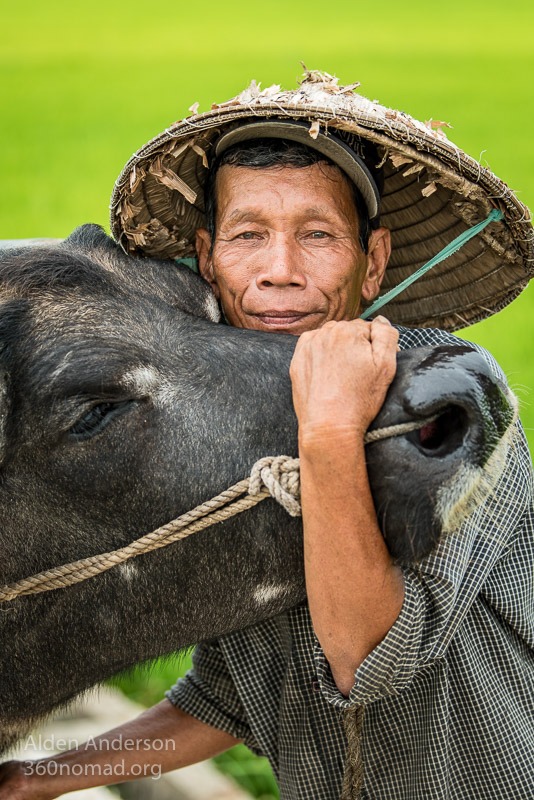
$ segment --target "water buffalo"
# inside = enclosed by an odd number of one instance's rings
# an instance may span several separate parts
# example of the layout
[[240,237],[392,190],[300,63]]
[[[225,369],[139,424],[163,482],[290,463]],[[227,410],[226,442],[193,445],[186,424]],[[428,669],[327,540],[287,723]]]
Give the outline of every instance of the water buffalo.
[[[296,421],[292,407],[288,368],[295,342],[294,337],[239,330],[218,323],[218,309],[207,284],[175,263],[129,258],[96,226],[84,226],[61,244],[8,251],[1,258],[0,523],[2,534],[1,585],[76,559],[115,549],[173,518],[249,474],[252,463],[264,455],[297,454]],[[133,664],[254,623],[301,603],[305,599],[300,522],[268,499],[254,509],[173,546],[132,560],[78,585],[0,604],[0,745],[3,750],[39,718],[94,684]],[[398,375],[375,425],[380,426],[439,415],[418,432],[368,445],[369,471],[379,517],[390,551],[401,561],[421,560],[432,548],[443,530],[457,525],[478,490],[488,462],[495,466],[497,446],[514,417],[509,399],[479,354],[461,344],[410,350],[398,355]]]

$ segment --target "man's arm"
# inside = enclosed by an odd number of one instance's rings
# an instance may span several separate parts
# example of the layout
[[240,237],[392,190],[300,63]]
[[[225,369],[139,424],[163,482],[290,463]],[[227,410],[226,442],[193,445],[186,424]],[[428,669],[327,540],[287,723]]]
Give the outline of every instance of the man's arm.
[[[8,762],[0,767],[0,800],[49,800],[76,790],[116,783],[139,778],[138,765],[143,764],[149,776],[151,768],[165,772],[210,758],[240,742],[229,734],[203,723],[164,700],[132,721],[92,739],[89,747],[84,745],[59,755],[37,761]],[[132,748],[131,741],[139,744]],[[120,764],[120,771],[113,770]]]
[[294,402],[299,424],[299,445],[306,582],[309,606],[315,632],[328,661],[335,681],[342,694],[347,695],[352,687],[356,670],[366,657],[385,636],[399,615],[404,599],[402,571],[393,564],[379,528],[368,481],[363,442],[364,434],[381,407],[395,373],[398,334],[386,321],[379,318],[369,324],[359,320],[330,324],[300,337],[291,367]]

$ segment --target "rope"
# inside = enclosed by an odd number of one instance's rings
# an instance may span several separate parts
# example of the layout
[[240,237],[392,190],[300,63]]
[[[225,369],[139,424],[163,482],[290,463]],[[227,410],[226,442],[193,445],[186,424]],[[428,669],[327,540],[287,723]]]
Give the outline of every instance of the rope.
[[361,739],[364,717],[364,705],[353,706],[342,710],[342,721],[347,741],[347,751],[344,770],[343,782],[340,800],[360,800],[362,794],[364,773],[361,746]]
[[[147,553],[187,537],[212,525],[226,520],[257,504],[268,497],[273,497],[292,516],[301,516],[299,459],[287,456],[263,457],[253,465],[250,477],[240,481],[218,495],[152,532],[117,550],[73,562],[32,576],[0,588],[0,602],[7,602],[19,597],[67,587],[86,580],[143,553]],[[342,792],[340,800],[361,800],[364,774],[361,747],[361,735],[363,724],[364,706],[343,710],[343,724],[347,740],[347,749]],[[436,416],[422,421],[400,424],[367,432],[364,439],[365,444],[394,436],[405,434],[421,428],[434,420]]]
[[[264,457],[253,465],[250,477],[240,481],[218,495],[152,532],[119,549],[82,559],[44,571],[11,584],[0,587],[0,602],[9,602],[19,597],[67,587],[82,582],[132,558],[179,541],[212,525],[226,520],[256,505],[268,497],[274,498],[292,516],[301,516],[299,460],[288,456]],[[417,430],[432,421],[433,417],[421,421],[400,424],[368,432],[365,436],[365,444]]]

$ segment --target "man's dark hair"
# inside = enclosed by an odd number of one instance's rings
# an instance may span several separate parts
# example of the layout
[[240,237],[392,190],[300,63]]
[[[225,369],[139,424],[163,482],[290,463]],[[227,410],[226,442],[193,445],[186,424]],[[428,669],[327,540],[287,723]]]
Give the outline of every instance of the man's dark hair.
[[215,240],[217,207],[216,202],[216,179],[218,170],[224,165],[260,169],[276,167],[307,167],[317,163],[325,163],[338,169],[350,185],[359,223],[359,241],[364,253],[368,252],[369,237],[372,229],[380,225],[377,217],[371,223],[366,205],[360,192],[355,185],[336,164],[323,154],[300,143],[282,139],[262,138],[235,144],[223,152],[212,164],[205,186],[205,205],[206,227],[211,238],[212,248]]

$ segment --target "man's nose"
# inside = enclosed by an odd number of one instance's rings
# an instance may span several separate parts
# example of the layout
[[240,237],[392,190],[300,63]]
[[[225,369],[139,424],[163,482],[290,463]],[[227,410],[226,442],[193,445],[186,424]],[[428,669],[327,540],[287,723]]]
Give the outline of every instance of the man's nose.
[[291,286],[304,288],[306,284],[306,279],[301,258],[299,258],[297,243],[293,240],[284,238],[273,241],[263,252],[261,265],[256,278],[257,285],[260,289],[275,287]]

